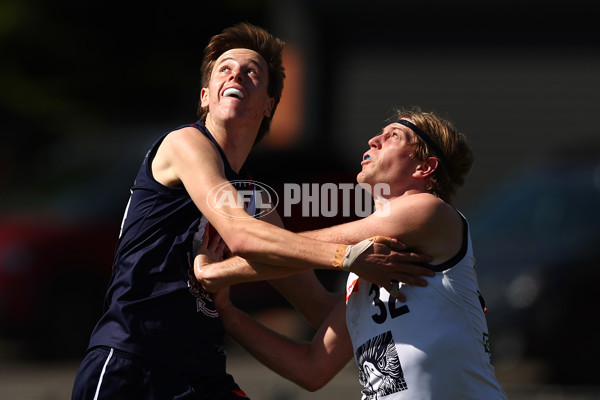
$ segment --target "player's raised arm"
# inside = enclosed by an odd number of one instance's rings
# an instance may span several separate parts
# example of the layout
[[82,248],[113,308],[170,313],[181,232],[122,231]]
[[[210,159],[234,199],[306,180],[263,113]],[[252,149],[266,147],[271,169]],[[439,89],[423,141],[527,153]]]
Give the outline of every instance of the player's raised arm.
[[[174,170],[173,176],[181,180],[198,207],[223,238],[233,253],[254,262],[280,267],[294,268],[295,272],[308,269],[334,269],[351,268],[356,265],[363,269],[368,268],[379,271],[384,275],[379,281],[387,282],[396,275],[394,271],[403,260],[404,256],[394,252],[385,244],[377,243],[358,249],[346,244],[325,242],[302,236],[250,217],[244,209],[220,203],[209,193],[216,187],[231,191],[233,198],[237,198],[237,191],[223,176],[223,168],[215,148],[207,139],[191,130],[182,130],[167,136],[161,150],[175,154],[170,170]],[[428,260],[426,258],[409,255],[410,260],[414,262]],[[352,252],[352,257],[347,257]]]

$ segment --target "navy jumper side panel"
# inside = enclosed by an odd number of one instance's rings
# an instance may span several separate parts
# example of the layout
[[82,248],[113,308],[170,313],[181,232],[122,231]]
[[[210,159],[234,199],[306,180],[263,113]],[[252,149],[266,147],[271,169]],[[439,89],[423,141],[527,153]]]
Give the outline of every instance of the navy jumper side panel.
[[[225,356],[222,346],[224,331],[209,295],[202,291],[193,274],[193,239],[199,228],[202,216],[183,186],[179,187],[167,187],[157,182],[152,176],[151,162],[167,132],[155,142],[147,154],[138,172],[123,221],[117,247],[111,280],[105,300],[104,312],[92,334],[89,347],[105,346],[114,348],[141,356],[148,360],[168,367],[193,373],[216,375],[225,374]],[[192,125],[212,141],[220,152],[228,180],[248,179],[233,172],[223,153],[210,133],[201,122]]]

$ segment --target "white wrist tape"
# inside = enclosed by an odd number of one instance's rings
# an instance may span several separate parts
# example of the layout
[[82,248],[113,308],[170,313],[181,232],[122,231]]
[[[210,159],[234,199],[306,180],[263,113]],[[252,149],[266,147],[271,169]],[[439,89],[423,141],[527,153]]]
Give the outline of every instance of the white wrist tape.
[[344,271],[349,271],[350,267],[361,254],[373,245],[376,240],[376,236],[372,238],[366,239],[354,245],[342,245],[338,246],[333,264],[334,268],[343,270]]

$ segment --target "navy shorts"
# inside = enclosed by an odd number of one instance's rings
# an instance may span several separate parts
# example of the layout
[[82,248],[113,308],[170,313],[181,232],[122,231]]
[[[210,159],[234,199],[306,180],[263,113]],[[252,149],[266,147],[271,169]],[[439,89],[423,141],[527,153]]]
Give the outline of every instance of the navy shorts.
[[114,349],[99,347],[89,351],[84,358],[80,366],[75,379],[71,400],[142,399],[146,400],[183,399],[230,400],[249,399],[234,381],[232,375],[209,376],[185,373],[167,368],[148,362],[143,359],[132,354]]

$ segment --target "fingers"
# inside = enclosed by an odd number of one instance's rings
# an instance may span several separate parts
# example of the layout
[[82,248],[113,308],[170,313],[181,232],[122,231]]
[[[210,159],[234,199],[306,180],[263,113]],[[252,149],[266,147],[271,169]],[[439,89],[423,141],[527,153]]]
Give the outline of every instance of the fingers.
[[374,236],[370,238],[370,240],[376,243],[380,243],[385,245],[389,247],[392,245],[394,240],[392,238],[384,236],[381,236],[377,235],[379,236]]
[[389,284],[384,286],[384,287],[388,292],[391,296],[402,302],[406,302],[406,298],[399,290],[398,283],[396,282],[389,282]]
[[431,277],[435,276],[435,272],[429,268],[413,264],[414,263],[400,262],[396,260],[393,260],[393,264],[396,268],[397,272],[402,274],[405,276],[420,276]]
[[384,236],[381,236],[377,235],[379,236],[374,236],[369,239],[376,243],[380,243],[396,251],[402,251],[406,250],[406,246],[404,243],[400,242],[396,239]]
[[199,244],[196,256],[200,263],[216,262],[222,260],[227,246],[218,233],[210,224],[207,224],[204,231],[201,243]]
[[[432,259],[429,255],[419,254],[412,252],[399,252],[395,251],[390,254],[391,258],[393,262],[404,263],[426,263],[432,260]],[[427,269],[422,267],[421,267],[423,269]]]
[[202,239],[199,245],[199,249],[206,249],[208,246],[209,238],[210,240],[209,230],[206,226],[203,234]]
[[393,280],[396,280],[408,284],[418,286],[427,286],[428,282],[425,278],[435,276],[435,272],[428,268],[415,265],[414,264],[400,263],[395,262],[391,267],[393,271],[391,275]]
[[435,276],[435,272],[428,268],[408,263],[403,263],[394,261],[391,263],[387,264],[387,272],[385,272],[386,279],[394,281],[402,282],[409,285],[424,287],[428,285],[428,280],[425,278],[433,277]]
[[212,251],[214,251],[218,249],[223,250],[225,246],[224,242],[217,231],[209,224],[207,224],[205,230],[203,237],[203,243],[206,242],[205,247],[206,248]]
[[221,238],[219,241],[219,243],[215,251],[215,254],[219,255],[220,258],[219,261],[223,259],[224,257],[225,252],[226,244]]
[[427,280],[424,279],[417,276],[412,275],[400,274],[399,274],[394,276],[399,281],[409,285],[423,287],[427,286],[428,284]]
[[393,287],[387,292],[389,292],[391,296],[397,299],[402,302],[406,302],[406,300],[405,296],[401,294],[399,290],[395,287]]
[[375,253],[382,254],[389,254],[393,262],[398,263],[424,263],[429,262],[432,260],[431,256],[423,254],[419,254],[412,252],[407,252],[404,244],[398,242],[394,239],[382,236],[376,236],[369,239],[374,242],[373,247]]
[[208,251],[212,252],[216,252],[221,244],[222,240],[218,234],[216,234],[212,236],[208,242],[207,247]]
[[423,274],[419,275],[407,274],[403,272],[391,270],[395,267],[391,266],[388,266],[388,271],[382,275],[380,279],[372,280],[374,282],[387,289],[389,286],[387,282],[392,281],[401,282],[404,284],[412,286],[424,287],[428,286],[429,282],[424,277],[423,279]]

